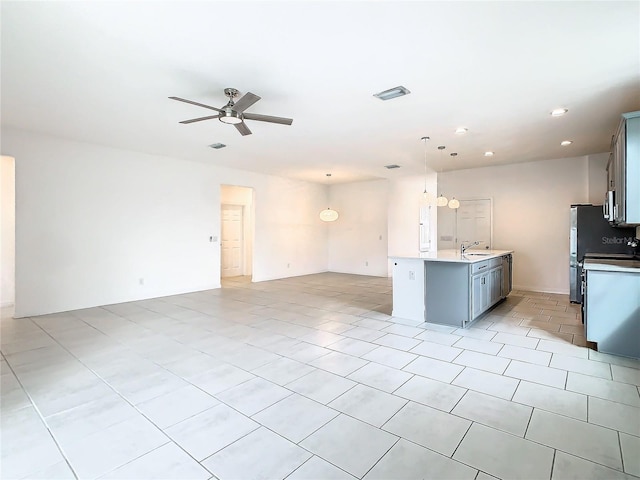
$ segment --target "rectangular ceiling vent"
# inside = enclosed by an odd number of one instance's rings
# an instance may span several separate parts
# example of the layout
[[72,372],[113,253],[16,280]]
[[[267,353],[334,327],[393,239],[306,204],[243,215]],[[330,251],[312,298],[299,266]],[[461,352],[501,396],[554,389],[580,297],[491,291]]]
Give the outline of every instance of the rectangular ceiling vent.
[[221,143],[215,143],[208,146],[211,148],[216,149],[220,149],[226,147],[226,145]]
[[395,164],[390,164],[392,165],[385,165],[385,168],[390,169],[395,169],[400,168],[400,166]]
[[400,86],[390,89],[374,94],[374,96],[382,100],[388,100],[409,94],[410,92],[408,89],[402,86]]

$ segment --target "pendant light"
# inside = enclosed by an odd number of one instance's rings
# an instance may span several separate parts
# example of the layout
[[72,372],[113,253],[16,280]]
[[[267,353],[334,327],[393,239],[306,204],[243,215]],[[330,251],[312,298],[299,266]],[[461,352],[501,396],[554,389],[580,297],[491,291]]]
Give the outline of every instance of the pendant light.
[[[339,217],[339,215],[337,211],[333,210],[329,207],[327,207],[327,209],[321,211],[319,215],[320,219],[325,222],[331,222],[336,221]],[[331,177],[332,173],[328,173],[327,172],[326,177]]]
[[431,194],[427,190],[427,142],[431,137],[425,136],[420,139],[424,142],[425,147],[424,148],[424,188],[423,195],[420,203],[429,206],[433,204],[433,198]]
[[319,215],[321,220],[327,222],[332,222],[337,220],[339,216],[338,212],[328,207],[327,209],[321,211]]
[[424,189],[419,208],[419,252],[426,252],[430,251],[430,226],[431,208],[434,198],[427,190],[427,142],[430,138],[427,136],[421,138],[424,142]]
[[[454,209],[456,209],[460,207],[460,203],[454,196],[448,203],[449,208]],[[449,155],[453,158],[457,157],[457,153],[453,152]]]
[[[436,203],[438,207],[443,207],[447,205],[448,203],[448,199],[442,195],[442,192],[438,198]],[[437,147],[440,152],[440,156],[441,166],[442,164],[442,154],[443,150],[447,147],[441,145]]]

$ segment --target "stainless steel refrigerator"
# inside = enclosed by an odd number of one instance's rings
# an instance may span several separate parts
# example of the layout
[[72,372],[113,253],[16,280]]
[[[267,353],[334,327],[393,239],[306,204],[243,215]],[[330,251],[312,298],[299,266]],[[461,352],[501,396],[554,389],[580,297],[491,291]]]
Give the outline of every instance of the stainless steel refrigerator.
[[627,244],[635,237],[635,228],[624,228],[612,227],[604,217],[602,206],[586,205],[571,205],[570,252],[570,301],[576,303],[582,303],[581,279],[582,271],[582,262],[587,254],[593,258],[599,255],[609,258],[614,255],[633,257],[634,249]]

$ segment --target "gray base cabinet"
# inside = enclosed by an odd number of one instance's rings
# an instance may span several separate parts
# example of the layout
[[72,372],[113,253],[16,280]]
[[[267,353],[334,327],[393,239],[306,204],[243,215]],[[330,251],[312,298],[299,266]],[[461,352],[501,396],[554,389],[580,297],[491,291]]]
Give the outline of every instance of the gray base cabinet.
[[585,334],[588,341],[597,343],[597,349],[601,352],[636,358],[640,358],[640,273],[631,273],[611,271],[586,270],[584,309]]
[[[436,262],[425,262],[425,283],[426,287],[425,304],[425,318],[427,322],[449,325],[461,328],[466,327],[489,310],[508,295],[511,290],[511,259],[500,257],[471,264]],[[504,265],[509,269],[505,271]]]

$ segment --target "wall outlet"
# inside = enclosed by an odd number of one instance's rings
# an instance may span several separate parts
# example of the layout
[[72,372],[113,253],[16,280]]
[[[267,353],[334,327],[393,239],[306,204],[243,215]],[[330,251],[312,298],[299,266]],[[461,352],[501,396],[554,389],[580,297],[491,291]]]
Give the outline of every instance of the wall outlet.
[[290,268],[290,263],[287,263],[287,268]]
[[409,271],[409,280],[415,280],[415,272],[413,271]]
[[144,285],[144,278],[140,277],[142,278],[139,278],[139,285]]
[[367,260],[365,263],[365,266],[369,266],[369,264]]

